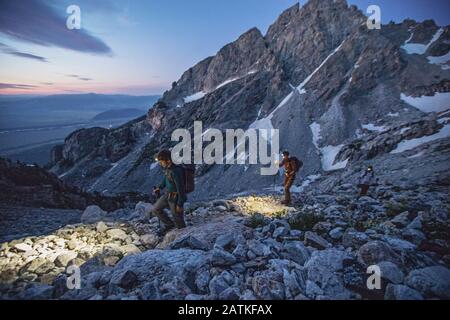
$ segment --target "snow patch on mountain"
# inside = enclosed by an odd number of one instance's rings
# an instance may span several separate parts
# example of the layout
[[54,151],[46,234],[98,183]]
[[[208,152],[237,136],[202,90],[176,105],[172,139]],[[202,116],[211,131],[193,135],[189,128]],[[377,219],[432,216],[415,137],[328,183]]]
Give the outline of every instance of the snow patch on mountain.
[[450,109],[450,92],[437,92],[432,96],[425,96],[415,97],[407,96],[402,93],[401,96],[401,100],[418,109],[424,112],[440,112],[445,110]]
[[317,150],[320,150],[319,145],[318,143],[321,137],[320,134],[320,130],[321,130],[320,126],[317,122],[313,122],[310,126],[311,131],[313,136],[313,143]]
[[345,145],[343,144],[335,146],[331,145],[329,145],[321,148],[321,158],[322,166],[323,170],[327,171],[331,171],[345,168],[348,162],[348,159],[338,162],[334,164],[333,163],[335,160],[336,156],[343,147]]
[[420,55],[424,54],[433,43],[438,40],[444,31],[444,29],[440,28],[435,34],[431,40],[428,44],[410,43],[411,40],[413,36],[413,34],[411,34],[411,36],[405,43],[401,48],[405,50],[408,54],[420,54]]
[[433,64],[440,65],[443,70],[447,70],[450,69],[450,64],[449,66],[450,58],[450,50],[447,54],[440,56],[428,56],[427,58],[430,64]]
[[399,115],[399,113],[398,112],[394,113],[390,112],[387,114],[387,116],[392,117],[398,117]]
[[266,130],[274,129],[271,120],[273,117],[276,111],[277,111],[281,108],[290,100],[293,95],[294,92],[292,92],[286,96],[281,102],[267,117],[260,119],[255,120],[252,124],[250,124],[249,128],[254,129],[268,129]]
[[311,79],[326,63],[331,57],[339,51],[343,44],[344,44],[345,40],[338,46],[338,47],[334,49],[332,53],[328,55],[320,65],[303,81],[297,88],[300,93],[301,94],[307,93],[306,92],[306,90],[304,88],[306,85]]
[[405,151],[411,150],[423,144],[439,139],[443,138],[450,137],[450,125],[445,125],[440,131],[432,135],[422,137],[413,139],[405,140],[399,143],[396,148],[389,153],[393,154],[396,154],[401,153]]
[[207,93],[203,91],[200,91],[184,98],[184,103],[189,103],[203,98]]
[[366,129],[370,131],[379,132],[383,132],[387,130],[388,129],[384,126],[378,126],[374,124],[369,123],[369,124],[362,125],[362,128]]

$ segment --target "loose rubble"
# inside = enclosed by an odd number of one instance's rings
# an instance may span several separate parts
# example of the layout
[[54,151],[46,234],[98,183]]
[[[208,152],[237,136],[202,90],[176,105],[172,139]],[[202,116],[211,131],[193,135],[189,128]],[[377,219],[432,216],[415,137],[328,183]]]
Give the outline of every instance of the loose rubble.
[[[232,199],[190,204],[186,218],[188,228],[168,232],[164,237],[157,236],[158,221],[155,217],[148,220],[143,217],[151,208],[151,204],[139,203],[134,210],[108,213],[95,206],[88,207],[81,217],[85,223],[66,226],[49,235],[24,238],[1,244],[0,253],[1,299],[181,299],[194,300],[227,299],[235,300],[244,299],[450,299],[450,272],[448,203],[443,195],[403,191],[401,206],[392,190],[380,187],[376,193],[358,200],[347,192],[338,196],[305,192],[292,207],[279,206],[276,195],[241,197]],[[71,265],[79,265],[81,274],[81,289],[69,290],[66,285],[69,275],[66,268]],[[378,265],[381,273],[381,288],[372,290],[368,288],[368,266]],[[408,207],[408,203],[417,203],[420,200],[423,206]],[[266,208],[263,214],[254,208]]]

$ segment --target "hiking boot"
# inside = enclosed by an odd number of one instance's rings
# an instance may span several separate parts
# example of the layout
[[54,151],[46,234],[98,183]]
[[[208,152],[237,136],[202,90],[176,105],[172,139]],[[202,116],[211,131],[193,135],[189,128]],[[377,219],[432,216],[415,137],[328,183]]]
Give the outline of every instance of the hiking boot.
[[174,220],[176,228],[178,229],[182,229],[186,227],[186,224],[184,218],[184,214],[182,213],[176,213],[174,216]]

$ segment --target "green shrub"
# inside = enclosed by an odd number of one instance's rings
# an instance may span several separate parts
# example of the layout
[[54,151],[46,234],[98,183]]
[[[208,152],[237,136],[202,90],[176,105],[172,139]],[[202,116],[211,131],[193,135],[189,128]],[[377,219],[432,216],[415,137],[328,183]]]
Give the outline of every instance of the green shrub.
[[295,229],[305,231],[312,230],[312,229],[316,223],[320,222],[325,220],[324,219],[322,215],[314,212],[300,212],[289,218],[288,222],[292,229]]
[[406,211],[408,210],[408,206],[403,202],[395,202],[389,201],[385,206],[387,209],[386,213],[388,217],[394,217],[401,213]]
[[251,214],[246,223],[246,225],[252,228],[256,228],[261,227],[265,225],[265,216],[259,213],[254,213],[252,214]]

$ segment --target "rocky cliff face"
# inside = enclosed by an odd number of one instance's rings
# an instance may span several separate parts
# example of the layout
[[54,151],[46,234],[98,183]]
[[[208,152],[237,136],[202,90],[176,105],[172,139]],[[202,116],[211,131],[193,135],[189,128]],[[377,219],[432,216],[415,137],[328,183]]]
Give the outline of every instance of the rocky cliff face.
[[[439,27],[432,21],[416,22],[411,20],[383,25],[381,30],[368,30],[365,16],[354,6],[348,6],[345,1],[312,0],[302,7],[296,5],[284,11],[264,35],[256,29],[251,29],[219,51],[215,56],[207,58],[185,72],[149,111],[146,119],[140,119],[115,130],[89,129],[74,133],[66,139],[63,149],[63,158],[51,169],[66,181],[98,192],[115,193],[132,190],[146,192],[160,180],[161,172],[153,159],[158,149],[175,145],[170,140],[172,131],[178,128],[192,129],[194,120],[203,121],[204,130],[209,128],[228,129],[267,128],[272,127],[280,130],[280,146],[303,160],[305,164],[298,185],[320,175],[325,179],[330,176],[350,177],[368,163],[376,163],[385,174],[387,183],[397,183],[394,164],[400,162],[410,166],[433,159],[433,168],[411,170],[404,178],[404,183],[435,183],[426,179],[424,172],[443,172],[449,169],[449,153],[447,148],[434,148],[443,139],[448,142],[448,114],[441,113],[450,108],[449,96],[450,70],[448,59],[450,27]],[[226,194],[272,189],[275,183],[280,183],[281,177],[260,176],[258,165],[215,165],[198,167],[197,191],[191,195],[191,200],[212,198]],[[414,127],[413,134],[409,135],[403,131],[408,127]],[[405,144],[413,145],[412,152],[402,149]],[[443,173],[441,181],[448,181],[447,173]],[[392,153],[397,147],[404,151]],[[359,151],[353,149],[357,144]]]

